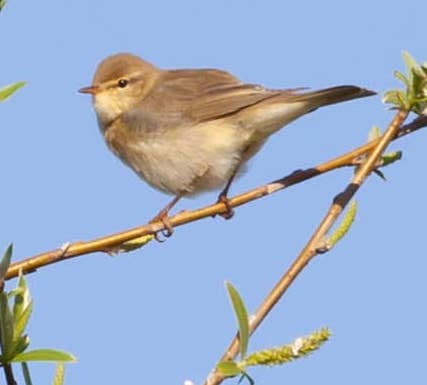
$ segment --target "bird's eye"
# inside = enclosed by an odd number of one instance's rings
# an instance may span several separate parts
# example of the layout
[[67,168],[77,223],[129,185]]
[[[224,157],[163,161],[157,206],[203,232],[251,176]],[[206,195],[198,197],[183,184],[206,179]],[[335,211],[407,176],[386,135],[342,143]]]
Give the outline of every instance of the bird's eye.
[[117,84],[119,84],[117,85],[121,88],[125,88],[128,85],[129,81],[130,80],[124,79],[119,79]]

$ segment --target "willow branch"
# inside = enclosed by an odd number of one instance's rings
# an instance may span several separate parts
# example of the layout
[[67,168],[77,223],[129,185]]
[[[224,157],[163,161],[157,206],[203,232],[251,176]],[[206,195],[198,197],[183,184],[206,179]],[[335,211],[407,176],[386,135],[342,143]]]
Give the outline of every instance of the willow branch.
[[[15,278],[21,269],[24,273],[30,273],[41,267],[68,259],[101,251],[114,250],[125,242],[163,230],[165,226],[160,222],[156,222],[84,242],[76,242],[68,244],[64,247],[42,253],[11,264],[5,279]],[[380,137],[338,157],[314,167],[303,170],[298,170],[287,176],[229,199],[230,207],[237,207],[247,203],[317,176],[345,166],[353,166],[358,164],[357,159],[368,153],[379,144]],[[171,225],[175,227],[219,214],[224,213],[227,209],[222,202],[191,211],[184,211],[170,218]],[[427,125],[427,117],[423,116],[416,119],[411,123],[401,127],[394,139],[402,137],[415,131]]]
[[8,385],[17,385],[17,383],[14,377],[14,376],[11,364],[2,364],[5,375],[6,383]]
[[[284,294],[295,279],[307,265],[313,257],[325,251],[323,247],[325,236],[337,220],[342,211],[362,185],[371,172],[375,169],[380,158],[387,146],[399,133],[399,128],[405,120],[408,114],[406,111],[398,111],[386,131],[379,139],[375,141],[375,145],[363,164],[358,169],[351,182],[345,189],[345,190],[336,196],[328,211],[306,245],[287,271],[283,275],[271,291],[251,318],[249,333],[252,334],[257,328]],[[239,339],[236,335],[220,360],[221,361],[226,361],[234,359],[239,351]],[[206,380],[205,385],[218,385],[226,378],[217,371],[215,369]]]

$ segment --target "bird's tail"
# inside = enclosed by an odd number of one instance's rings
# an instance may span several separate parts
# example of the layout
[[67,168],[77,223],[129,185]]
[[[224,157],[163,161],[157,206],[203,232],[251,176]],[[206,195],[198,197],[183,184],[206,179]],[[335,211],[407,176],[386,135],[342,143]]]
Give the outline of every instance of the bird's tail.
[[295,94],[292,98],[292,102],[307,102],[314,109],[320,107],[329,105],[354,99],[359,98],[375,95],[376,93],[372,91],[366,89],[351,85],[343,85],[319,90],[300,94]]

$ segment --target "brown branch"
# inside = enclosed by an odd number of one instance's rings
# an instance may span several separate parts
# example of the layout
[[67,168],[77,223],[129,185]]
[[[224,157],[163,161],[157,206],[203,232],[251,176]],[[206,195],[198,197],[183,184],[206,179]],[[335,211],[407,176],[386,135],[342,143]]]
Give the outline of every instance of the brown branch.
[[13,371],[12,370],[12,366],[9,364],[1,364],[0,366],[2,366],[5,374],[6,382],[7,385],[17,385],[17,383],[14,377]]
[[11,364],[3,364],[3,367],[5,375],[7,385],[17,385],[17,383],[14,377]]
[[[30,273],[41,267],[57,262],[83,255],[108,250],[113,250],[128,241],[147,235],[155,233],[165,228],[162,222],[156,222],[88,241],[71,243],[61,248],[42,253],[11,264],[6,276],[6,280],[18,276],[20,269],[25,273]],[[312,168],[297,171],[285,177],[231,198],[229,202],[231,207],[236,207],[247,203],[327,172],[346,166],[353,166],[358,163],[356,160],[369,152],[379,144],[379,138],[329,161]],[[171,225],[175,227],[191,222],[225,212],[227,207],[222,203],[207,206],[198,210],[181,212],[170,218]],[[427,117],[423,116],[400,128],[396,138],[400,138],[421,128],[427,126]]]
[[[251,319],[249,333],[252,334],[257,328],[284,294],[292,283],[310,261],[315,256],[324,251],[321,247],[324,243],[325,236],[334,224],[345,207],[347,205],[369,175],[375,168],[381,156],[388,145],[399,133],[399,128],[405,120],[408,114],[406,111],[398,111],[384,134],[379,139],[375,141],[375,146],[372,150],[364,163],[362,164],[345,190],[336,196],[327,213],[304,248],[301,252],[264,300]],[[219,361],[225,361],[233,360],[239,352],[239,339],[236,335]],[[217,371],[215,369],[209,376],[204,385],[218,385],[226,378]]]

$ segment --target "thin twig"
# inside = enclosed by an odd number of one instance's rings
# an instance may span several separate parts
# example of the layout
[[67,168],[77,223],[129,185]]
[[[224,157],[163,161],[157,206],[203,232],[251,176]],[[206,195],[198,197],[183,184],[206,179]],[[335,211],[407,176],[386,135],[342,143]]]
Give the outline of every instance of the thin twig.
[[[249,333],[253,333],[284,294],[291,284],[313,257],[319,254],[318,248],[323,242],[325,236],[336,221],[343,210],[358,190],[369,175],[375,168],[382,154],[388,145],[398,134],[399,128],[403,123],[409,113],[405,111],[398,111],[384,134],[376,142],[375,146],[365,161],[360,167],[354,176],[351,182],[342,193],[336,196],[327,213],[313,234],[311,238],[301,252],[264,300],[256,312],[251,318],[250,328]],[[239,353],[239,339],[236,335],[219,361],[232,360]],[[204,385],[218,385],[226,378],[215,370],[209,376]]]
[[[42,253],[11,264],[5,279],[10,279],[18,276],[20,270],[27,274],[34,271],[38,268],[54,263],[79,256],[107,250],[114,250],[125,242],[163,230],[164,226],[162,222],[156,222],[92,240],[67,244],[66,250],[61,248]],[[285,177],[231,198],[229,202],[231,207],[237,207],[309,179],[342,167],[359,164],[356,160],[361,156],[370,152],[379,143],[380,137],[338,157],[312,168],[297,171]],[[191,222],[223,213],[227,210],[223,202],[192,211],[184,211],[170,218],[170,224],[175,227]],[[398,138],[405,136],[427,125],[427,117],[423,116],[402,127],[396,136]]]
[[14,377],[14,376],[11,364],[4,364],[3,367],[5,374],[6,381],[7,385],[17,385],[17,383]]

